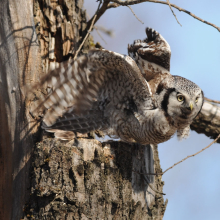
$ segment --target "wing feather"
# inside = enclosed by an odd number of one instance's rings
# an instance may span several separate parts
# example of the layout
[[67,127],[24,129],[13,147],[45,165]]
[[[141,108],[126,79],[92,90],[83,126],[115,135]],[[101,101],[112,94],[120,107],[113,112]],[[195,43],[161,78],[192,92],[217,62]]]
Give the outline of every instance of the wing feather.
[[[68,107],[74,106],[74,110],[75,114],[81,114],[82,112],[90,110],[93,104],[98,99],[104,99],[109,98],[114,99],[114,92],[118,90],[123,94],[128,93],[137,100],[137,105],[144,108],[150,107],[148,102],[151,98],[148,84],[142,75],[134,60],[128,56],[123,55],[105,50],[91,50],[88,54],[80,57],[75,61],[61,63],[59,67],[53,70],[46,75],[37,86],[51,85],[53,90],[41,103],[41,107],[51,110],[47,111],[44,117],[44,123],[48,126],[52,126],[58,118],[62,117],[67,111]],[[100,92],[105,86],[109,89],[105,91],[100,98]]]

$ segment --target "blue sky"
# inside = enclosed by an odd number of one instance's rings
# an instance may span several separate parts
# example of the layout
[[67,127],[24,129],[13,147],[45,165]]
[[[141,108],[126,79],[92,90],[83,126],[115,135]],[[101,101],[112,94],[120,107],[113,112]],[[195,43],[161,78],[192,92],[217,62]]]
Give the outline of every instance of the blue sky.
[[[143,25],[135,18],[128,7],[120,7],[116,9],[111,9],[107,11],[97,24],[113,31],[115,36],[112,38],[102,34],[107,44],[105,44],[95,31],[91,32],[95,40],[100,42],[105,48],[123,54],[127,54],[127,43],[131,44],[136,39],[145,39],[145,27],[151,27],[160,32],[170,45],[172,53],[171,58],[171,74],[182,76],[191,80],[200,86],[203,90],[206,97],[220,101],[220,31],[195,19],[183,12],[173,9],[182,27],[176,21],[168,6],[145,2],[131,7],[135,13],[144,23]],[[219,199],[220,195],[220,144],[215,144],[208,149],[195,157],[189,159],[175,167],[166,173],[162,178],[165,182],[164,191],[168,200],[168,205],[165,213],[164,220],[205,220],[209,219],[216,220],[220,220],[220,213],[219,209],[220,203]],[[159,155],[163,171],[180,160],[191,154],[195,153],[206,146],[212,141],[204,135],[192,131],[190,137],[186,140],[178,141],[175,135],[171,140],[159,145]],[[220,1],[215,0],[195,0],[191,1],[175,0],[170,1],[170,2],[193,13],[199,17],[220,27]],[[85,8],[91,18],[99,4],[95,0],[85,0]]]

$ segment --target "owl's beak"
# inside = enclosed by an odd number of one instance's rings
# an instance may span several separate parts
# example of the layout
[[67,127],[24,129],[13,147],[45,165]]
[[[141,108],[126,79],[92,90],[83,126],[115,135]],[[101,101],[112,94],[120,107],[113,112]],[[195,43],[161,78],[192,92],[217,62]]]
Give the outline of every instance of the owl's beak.
[[189,105],[191,112],[193,109],[193,103],[191,101]]

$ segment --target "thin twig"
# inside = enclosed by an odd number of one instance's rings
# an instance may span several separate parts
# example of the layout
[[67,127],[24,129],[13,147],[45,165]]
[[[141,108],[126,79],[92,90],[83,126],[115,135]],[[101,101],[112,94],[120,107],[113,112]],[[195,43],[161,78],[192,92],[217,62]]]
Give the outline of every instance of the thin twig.
[[[110,0],[105,0],[102,5],[100,9],[99,10],[99,6],[97,12],[94,14],[97,15],[95,20],[94,23],[94,25],[105,12],[108,8],[108,7]],[[94,15],[87,23],[88,27],[90,27],[90,25],[94,19]],[[101,0],[99,5],[100,6],[101,4]]]
[[204,99],[209,102],[216,103],[216,104],[220,104],[220,101],[213,100],[205,97]]
[[[98,34],[105,44],[107,44],[107,43],[104,39],[99,31],[97,26],[94,25],[94,27]],[[86,15],[88,20],[90,19],[90,18],[88,14]]]
[[[84,39],[76,53],[75,57],[74,55],[74,60],[75,60],[80,50],[85,42],[85,41],[88,37],[94,25],[101,16],[106,10],[108,4],[110,0],[106,0],[103,4],[102,3],[102,0],[96,0],[99,1],[99,4],[95,14],[94,15],[87,23],[87,28],[83,31],[82,35],[84,38]],[[101,3],[102,5],[102,6],[101,8]]]
[[140,20],[134,12],[132,8],[128,5],[127,7],[129,8],[138,21],[142,23],[143,25],[144,23],[144,22]]
[[114,35],[112,30],[109,30],[102,26],[96,26],[98,25],[94,26],[95,27],[102,32],[107,35],[111,37],[115,36]]
[[189,158],[197,155],[207,149],[213,144],[220,138],[220,133],[215,140],[209,144],[209,145],[198,152],[194,154],[188,156],[180,161],[176,163],[172,166],[165,170],[162,174],[162,175],[167,172],[167,171],[171,169],[175,166],[179,164]]
[[167,0],[167,2],[169,5],[170,9],[174,16],[178,24],[182,27],[182,26],[178,20],[173,10],[169,1],[170,0]]
[[97,33],[101,39],[102,39],[105,44],[107,44],[107,43],[102,36],[99,31],[97,27],[95,25],[94,27],[97,32]]
[[194,154],[190,155],[178,162],[173,165],[164,171],[165,172],[159,173],[147,173],[147,175],[154,175],[158,176],[156,175],[161,175],[161,176],[166,172],[171,169],[175,166],[179,164],[189,158],[195,156],[200,153],[207,149],[208,148],[216,142],[218,142],[216,141],[220,138],[220,134],[219,134],[216,139],[207,146],[198,152]]
[[92,29],[97,15],[95,15],[92,22],[90,27],[83,41],[76,52],[75,57],[74,55],[74,60],[77,58],[78,54],[80,51],[85,42],[89,35]]
[[[125,6],[137,4],[144,2],[148,2],[157,3],[168,5],[168,3],[163,1],[153,0],[129,0],[125,1],[119,0],[110,0],[113,2],[118,4],[122,6]],[[188,11],[175,5],[176,4],[169,4],[173,7],[179,10],[180,11],[184,12],[188,14],[194,18],[213,27],[217,29],[220,33],[220,27],[216,26],[216,25],[206,21],[202,19]],[[114,5],[115,8],[117,6],[115,5]],[[113,7],[113,6],[112,4],[111,7]]]

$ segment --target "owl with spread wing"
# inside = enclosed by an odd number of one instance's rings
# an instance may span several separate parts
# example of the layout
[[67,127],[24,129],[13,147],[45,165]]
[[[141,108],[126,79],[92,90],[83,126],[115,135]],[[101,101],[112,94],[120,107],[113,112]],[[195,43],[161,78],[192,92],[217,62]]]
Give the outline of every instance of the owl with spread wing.
[[190,129],[190,125],[202,108],[204,98],[202,90],[194,83],[180,76],[170,75],[170,59],[171,53],[170,46],[160,34],[151,28],[146,29],[147,38],[143,40],[136,40],[132,45],[128,45],[128,56],[102,49],[92,50],[86,54],[81,56],[76,60],[60,63],[59,67],[49,72],[36,87],[50,85],[53,89],[51,93],[41,101],[40,108],[45,111],[42,124],[42,128],[48,132],[53,132],[57,138],[68,139],[72,137],[73,132],[87,133],[96,130],[102,130],[105,134],[117,136],[124,142],[137,142],[141,144],[158,144],[169,140],[176,131],[180,139],[188,136]]

